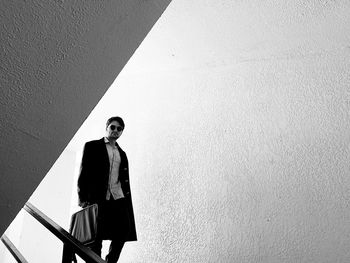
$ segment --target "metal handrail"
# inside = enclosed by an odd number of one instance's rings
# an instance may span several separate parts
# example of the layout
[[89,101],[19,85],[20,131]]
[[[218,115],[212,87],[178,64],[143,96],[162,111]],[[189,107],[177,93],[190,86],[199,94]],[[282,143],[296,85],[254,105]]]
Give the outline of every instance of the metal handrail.
[[66,245],[67,245],[77,254],[84,260],[86,261],[100,263],[106,263],[101,258],[90,249],[86,247],[80,242],[75,238],[69,234],[66,230],[61,227],[48,217],[33,205],[31,203],[27,202],[24,207],[24,209],[57,237]]
[[19,263],[28,263],[28,262],[19,251],[15,246],[4,233],[1,237],[1,240],[13,256],[16,260]]

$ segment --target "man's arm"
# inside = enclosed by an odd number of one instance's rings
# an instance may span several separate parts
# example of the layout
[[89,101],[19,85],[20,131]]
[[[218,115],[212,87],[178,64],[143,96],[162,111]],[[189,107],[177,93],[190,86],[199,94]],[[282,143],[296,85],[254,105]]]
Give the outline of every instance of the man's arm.
[[91,177],[90,173],[91,169],[90,166],[92,161],[90,157],[91,153],[91,151],[88,143],[86,143],[84,147],[81,164],[79,178],[78,176],[77,188],[79,200],[79,206],[84,207],[86,207],[91,202],[90,198],[91,194],[90,185],[91,187]]

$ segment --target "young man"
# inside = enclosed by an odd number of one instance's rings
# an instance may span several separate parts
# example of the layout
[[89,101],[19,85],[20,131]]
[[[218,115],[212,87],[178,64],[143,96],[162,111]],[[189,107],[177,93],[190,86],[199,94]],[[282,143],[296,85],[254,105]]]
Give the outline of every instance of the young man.
[[137,241],[134,216],[130,189],[128,160],[125,153],[118,144],[117,140],[122,134],[125,127],[124,121],[119,117],[111,117],[106,124],[106,133],[105,137],[98,140],[90,141],[85,144],[78,181],[78,187],[79,205],[82,207],[92,204],[98,204],[98,237],[92,248],[95,253],[101,256],[102,240],[111,240],[109,252],[106,258],[107,263],[113,263],[117,262],[125,241]]

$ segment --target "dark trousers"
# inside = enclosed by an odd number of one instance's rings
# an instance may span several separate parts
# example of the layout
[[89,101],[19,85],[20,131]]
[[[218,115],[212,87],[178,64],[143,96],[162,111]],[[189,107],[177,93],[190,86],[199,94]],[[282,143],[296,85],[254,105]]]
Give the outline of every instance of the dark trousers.
[[[109,252],[106,258],[107,263],[116,263],[118,260],[125,242],[125,241],[116,240],[112,240],[109,248]],[[99,239],[95,241],[93,246],[91,246],[91,248],[95,253],[101,257],[102,243],[102,241],[103,240]]]
[[129,233],[130,226],[129,225],[129,218],[126,206],[126,203],[124,198],[116,200],[109,200],[98,204],[99,209],[98,228],[98,237],[95,241],[91,248],[97,255],[101,256],[102,244],[102,240],[112,240],[109,248],[109,252],[106,258],[107,263],[116,263],[118,260],[123,247],[127,237]]

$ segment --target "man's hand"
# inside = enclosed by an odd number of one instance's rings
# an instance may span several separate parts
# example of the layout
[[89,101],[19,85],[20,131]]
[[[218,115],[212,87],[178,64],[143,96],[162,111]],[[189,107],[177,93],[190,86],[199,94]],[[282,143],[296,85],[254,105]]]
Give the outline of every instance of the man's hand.
[[91,205],[91,203],[86,201],[87,202],[83,202],[79,205],[83,208],[85,208],[90,205]]

